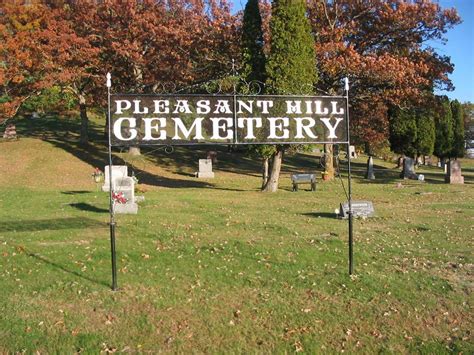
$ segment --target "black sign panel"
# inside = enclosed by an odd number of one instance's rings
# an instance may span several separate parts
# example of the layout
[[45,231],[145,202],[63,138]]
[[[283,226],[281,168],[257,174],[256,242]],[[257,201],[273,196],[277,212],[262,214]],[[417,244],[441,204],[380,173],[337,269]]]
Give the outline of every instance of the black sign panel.
[[289,96],[189,95],[118,95],[111,95],[111,141],[113,146],[144,145],[180,145],[203,144],[291,144],[314,143],[347,143],[346,120],[346,97]]

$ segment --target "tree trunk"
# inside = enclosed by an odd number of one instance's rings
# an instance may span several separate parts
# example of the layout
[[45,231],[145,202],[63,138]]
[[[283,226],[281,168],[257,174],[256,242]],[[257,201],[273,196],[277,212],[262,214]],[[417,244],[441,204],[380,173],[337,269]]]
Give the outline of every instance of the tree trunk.
[[88,119],[87,112],[86,99],[84,95],[80,93],[79,98],[80,117],[81,119],[80,140],[80,144],[85,145],[87,145],[89,141],[88,132]]
[[272,167],[270,172],[270,176],[268,178],[267,183],[263,190],[265,192],[276,192],[278,189],[279,180],[282,162],[283,158],[284,148],[277,147],[277,152],[276,152],[273,157],[272,162]]
[[334,179],[335,173],[334,165],[333,150],[333,144],[325,144],[324,146],[325,160],[325,172],[326,172],[328,176],[328,180],[330,180]]
[[105,119],[104,134],[103,136],[106,141],[108,141],[109,132],[108,131],[109,127],[108,129],[108,115],[106,111],[105,115]]
[[268,180],[269,168],[269,159],[268,157],[264,157],[262,161],[262,184],[261,189],[263,190],[267,184]]

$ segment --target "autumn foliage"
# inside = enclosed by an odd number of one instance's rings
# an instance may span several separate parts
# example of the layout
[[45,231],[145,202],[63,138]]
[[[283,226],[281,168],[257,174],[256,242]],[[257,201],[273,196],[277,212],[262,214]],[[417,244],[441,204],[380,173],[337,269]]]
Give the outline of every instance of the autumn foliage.
[[[152,92],[191,85],[222,77],[230,71],[232,59],[241,64],[242,13],[232,14],[225,0],[176,0],[172,1],[134,0],[75,1],[71,0],[28,1],[34,5],[24,5],[22,1],[9,1],[0,3],[0,120],[13,117],[26,99],[53,85],[58,85],[74,94],[79,105],[83,124],[83,135],[87,134],[87,109],[94,106],[103,106],[105,101],[104,76],[107,71],[113,72],[115,90],[119,91]],[[307,13],[315,43],[314,53],[319,77],[314,89],[315,94],[341,94],[341,78],[348,76],[351,82],[351,117],[353,137],[357,142],[378,142],[388,137],[388,107],[410,108],[432,99],[434,88],[449,89],[453,87],[447,76],[454,69],[448,57],[439,54],[427,44],[432,40],[442,41],[445,31],[461,21],[454,9],[442,9],[437,2],[422,0],[366,0],[362,1],[344,0],[333,1],[307,0]],[[260,1],[259,5],[262,16],[264,54],[268,56],[271,51],[271,36],[269,29],[271,10],[267,1]]]

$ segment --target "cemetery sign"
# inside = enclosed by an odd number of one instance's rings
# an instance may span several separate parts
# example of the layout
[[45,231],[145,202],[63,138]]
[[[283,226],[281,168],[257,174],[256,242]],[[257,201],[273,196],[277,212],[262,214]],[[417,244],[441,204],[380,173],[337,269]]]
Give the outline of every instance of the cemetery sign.
[[206,144],[292,144],[315,143],[347,143],[346,106],[346,96],[269,96],[265,95],[253,96],[227,95],[157,95],[116,94],[111,96],[111,145],[116,146],[143,145],[183,145]]
[[[117,290],[117,269],[115,241],[114,190],[112,163],[112,147],[158,145],[198,145],[219,144],[230,145],[253,144],[296,144],[327,143],[347,145],[348,201],[346,209],[349,223],[349,274],[353,275],[353,216],[351,190],[351,164],[349,126],[349,78],[344,79],[344,96],[258,95],[236,95],[234,86],[234,95],[219,95],[111,94],[111,74],[107,73],[108,109],[107,119],[108,127],[108,158],[110,230],[112,269],[112,289]],[[120,180],[120,184],[126,187],[127,196],[122,197],[131,202],[131,209],[136,213],[135,197],[133,193],[133,186],[127,178]],[[203,173],[212,174],[211,161],[203,160]],[[310,183],[315,184],[312,178]]]

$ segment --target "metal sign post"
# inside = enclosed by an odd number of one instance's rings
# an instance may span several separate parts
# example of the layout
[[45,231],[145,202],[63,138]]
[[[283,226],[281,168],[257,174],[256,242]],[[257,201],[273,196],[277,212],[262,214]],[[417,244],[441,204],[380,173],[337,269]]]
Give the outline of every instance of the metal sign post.
[[347,142],[348,170],[348,209],[349,207],[348,215],[348,219],[349,237],[348,241],[349,259],[349,275],[353,275],[354,270],[353,261],[353,219],[352,202],[351,179],[351,156],[350,152],[349,117],[349,80],[346,76],[344,79],[344,89],[346,100],[346,120]]
[[112,167],[112,143],[111,139],[112,135],[111,131],[112,127],[111,116],[111,99],[110,101],[111,93],[110,95],[111,87],[111,74],[107,72],[107,84],[106,82],[108,93],[108,118],[107,116],[108,124],[108,147],[109,169],[109,206],[110,220],[109,224],[110,228],[111,258],[112,264],[112,290],[117,290],[117,271],[116,262],[115,231],[114,206],[113,196]]

